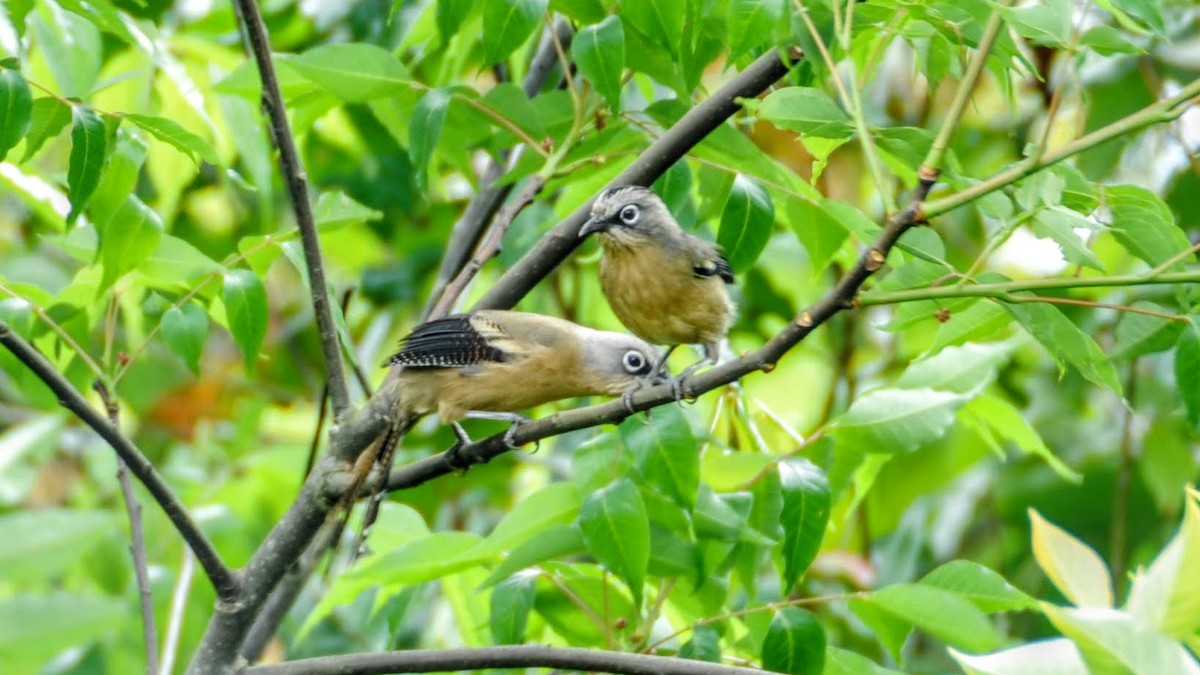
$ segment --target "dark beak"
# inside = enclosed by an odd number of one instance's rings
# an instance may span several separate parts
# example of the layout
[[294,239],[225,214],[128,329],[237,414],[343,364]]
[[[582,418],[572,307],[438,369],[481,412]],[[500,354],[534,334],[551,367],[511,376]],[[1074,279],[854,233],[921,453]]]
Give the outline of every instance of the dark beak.
[[590,218],[580,228],[578,236],[582,238],[592,233],[605,231],[610,226],[608,222],[595,218]]

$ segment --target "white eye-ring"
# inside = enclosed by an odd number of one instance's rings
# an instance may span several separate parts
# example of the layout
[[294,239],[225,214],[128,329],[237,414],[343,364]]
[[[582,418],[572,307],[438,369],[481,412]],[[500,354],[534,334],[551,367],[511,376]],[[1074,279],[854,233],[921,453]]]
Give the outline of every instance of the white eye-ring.
[[643,355],[637,351],[630,351],[625,353],[623,357],[623,365],[628,372],[632,374],[639,374],[647,367],[647,362]]
[[632,225],[637,223],[640,217],[640,210],[638,206],[634,204],[630,204],[623,207],[619,213],[619,217],[625,225]]

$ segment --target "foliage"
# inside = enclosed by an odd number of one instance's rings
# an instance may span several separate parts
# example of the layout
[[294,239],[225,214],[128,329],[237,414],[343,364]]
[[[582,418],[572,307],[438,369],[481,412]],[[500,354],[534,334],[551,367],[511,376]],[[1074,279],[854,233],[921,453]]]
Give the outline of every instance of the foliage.
[[[1194,53],[1200,11],[1189,2],[951,2],[728,0],[526,0],[305,3],[264,3],[275,65],[310,190],[341,351],[363,378],[350,389],[357,404],[384,380],[379,364],[445,283],[444,252],[479,235],[455,228],[489,191],[546,182],[458,306],[468,308],[561,219],[576,211],[695,106],[757,61],[799,45],[805,56],[780,82],[694,146],[652,185],[685,228],[722,245],[737,275],[738,321],[729,339],[734,355],[761,347],[828,294],[920,186],[922,165],[941,174],[921,211],[931,226],[907,231],[854,302],[777,363],[686,404],[547,439],[536,454],[521,452],[390,495],[358,562],[340,552],[312,576],[265,654],[266,662],[356,651],[538,643],[751,664],[783,672],[1196,673],[1200,664],[1200,494],[1190,487],[1200,473],[1200,337],[1195,250],[1200,210],[1194,112],[1180,114],[1200,94]],[[240,18],[227,3],[17,0],[0,8],[0,320],[84,393],[97,381],[116,393],[122,429],[139,444],[230,566],[244,565],[299,494],[327,374],[310,303],[311,276],[261,101],[263,85],[238,36]],[[102,440],[59,409],[58,396],[7,350],[0,353],[0,654],[7,673],[139,672],[146,660],[115,457]],[[154,621],[177,670],[191,659],[213,614],[214,593],[154,499],[140,487]],[[523,299],[518,307],[620,331],[598,288],[594,244],[586,244]],[[396,463],[408,464],[451,446],[452,433],[428,419],[405,436]],[[520,87],[541,53],[550,55],[547,79]],[[569,46],[546,39],[556,19],[574,28]],[[963,82],[977,84],[961,117],[951,103]]]

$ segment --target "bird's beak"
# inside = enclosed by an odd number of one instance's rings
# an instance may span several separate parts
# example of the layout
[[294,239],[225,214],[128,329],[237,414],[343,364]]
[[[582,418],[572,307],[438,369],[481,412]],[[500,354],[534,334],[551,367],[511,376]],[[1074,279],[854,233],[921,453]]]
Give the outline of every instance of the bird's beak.
[[590,218],[580,228],[578,236],[582,238],[594,232],[602,232],[608,228],[608,223],[602,220],[595,218]]

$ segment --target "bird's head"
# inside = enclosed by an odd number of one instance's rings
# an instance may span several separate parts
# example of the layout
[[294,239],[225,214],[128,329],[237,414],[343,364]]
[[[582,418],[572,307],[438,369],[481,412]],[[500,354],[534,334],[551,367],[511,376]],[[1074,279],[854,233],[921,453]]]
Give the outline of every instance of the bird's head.
[[639,186],[620,186],[605,190],[593,202],[589,218],[580,229],[579,236],[583,237],[593,233],[600,233],[603,243],[630,246],[670,234],[672,230],[678,230],[679,226],[661,199],[649,189]]
[[619,394],[638,382],[649,385],[658,384],[664,381],[661,372],[657,350],[650,344],[634,336],[615,332],[589,330],[584,339],[585,361],[588,365],[590,378],[598,392],[613,395]]

